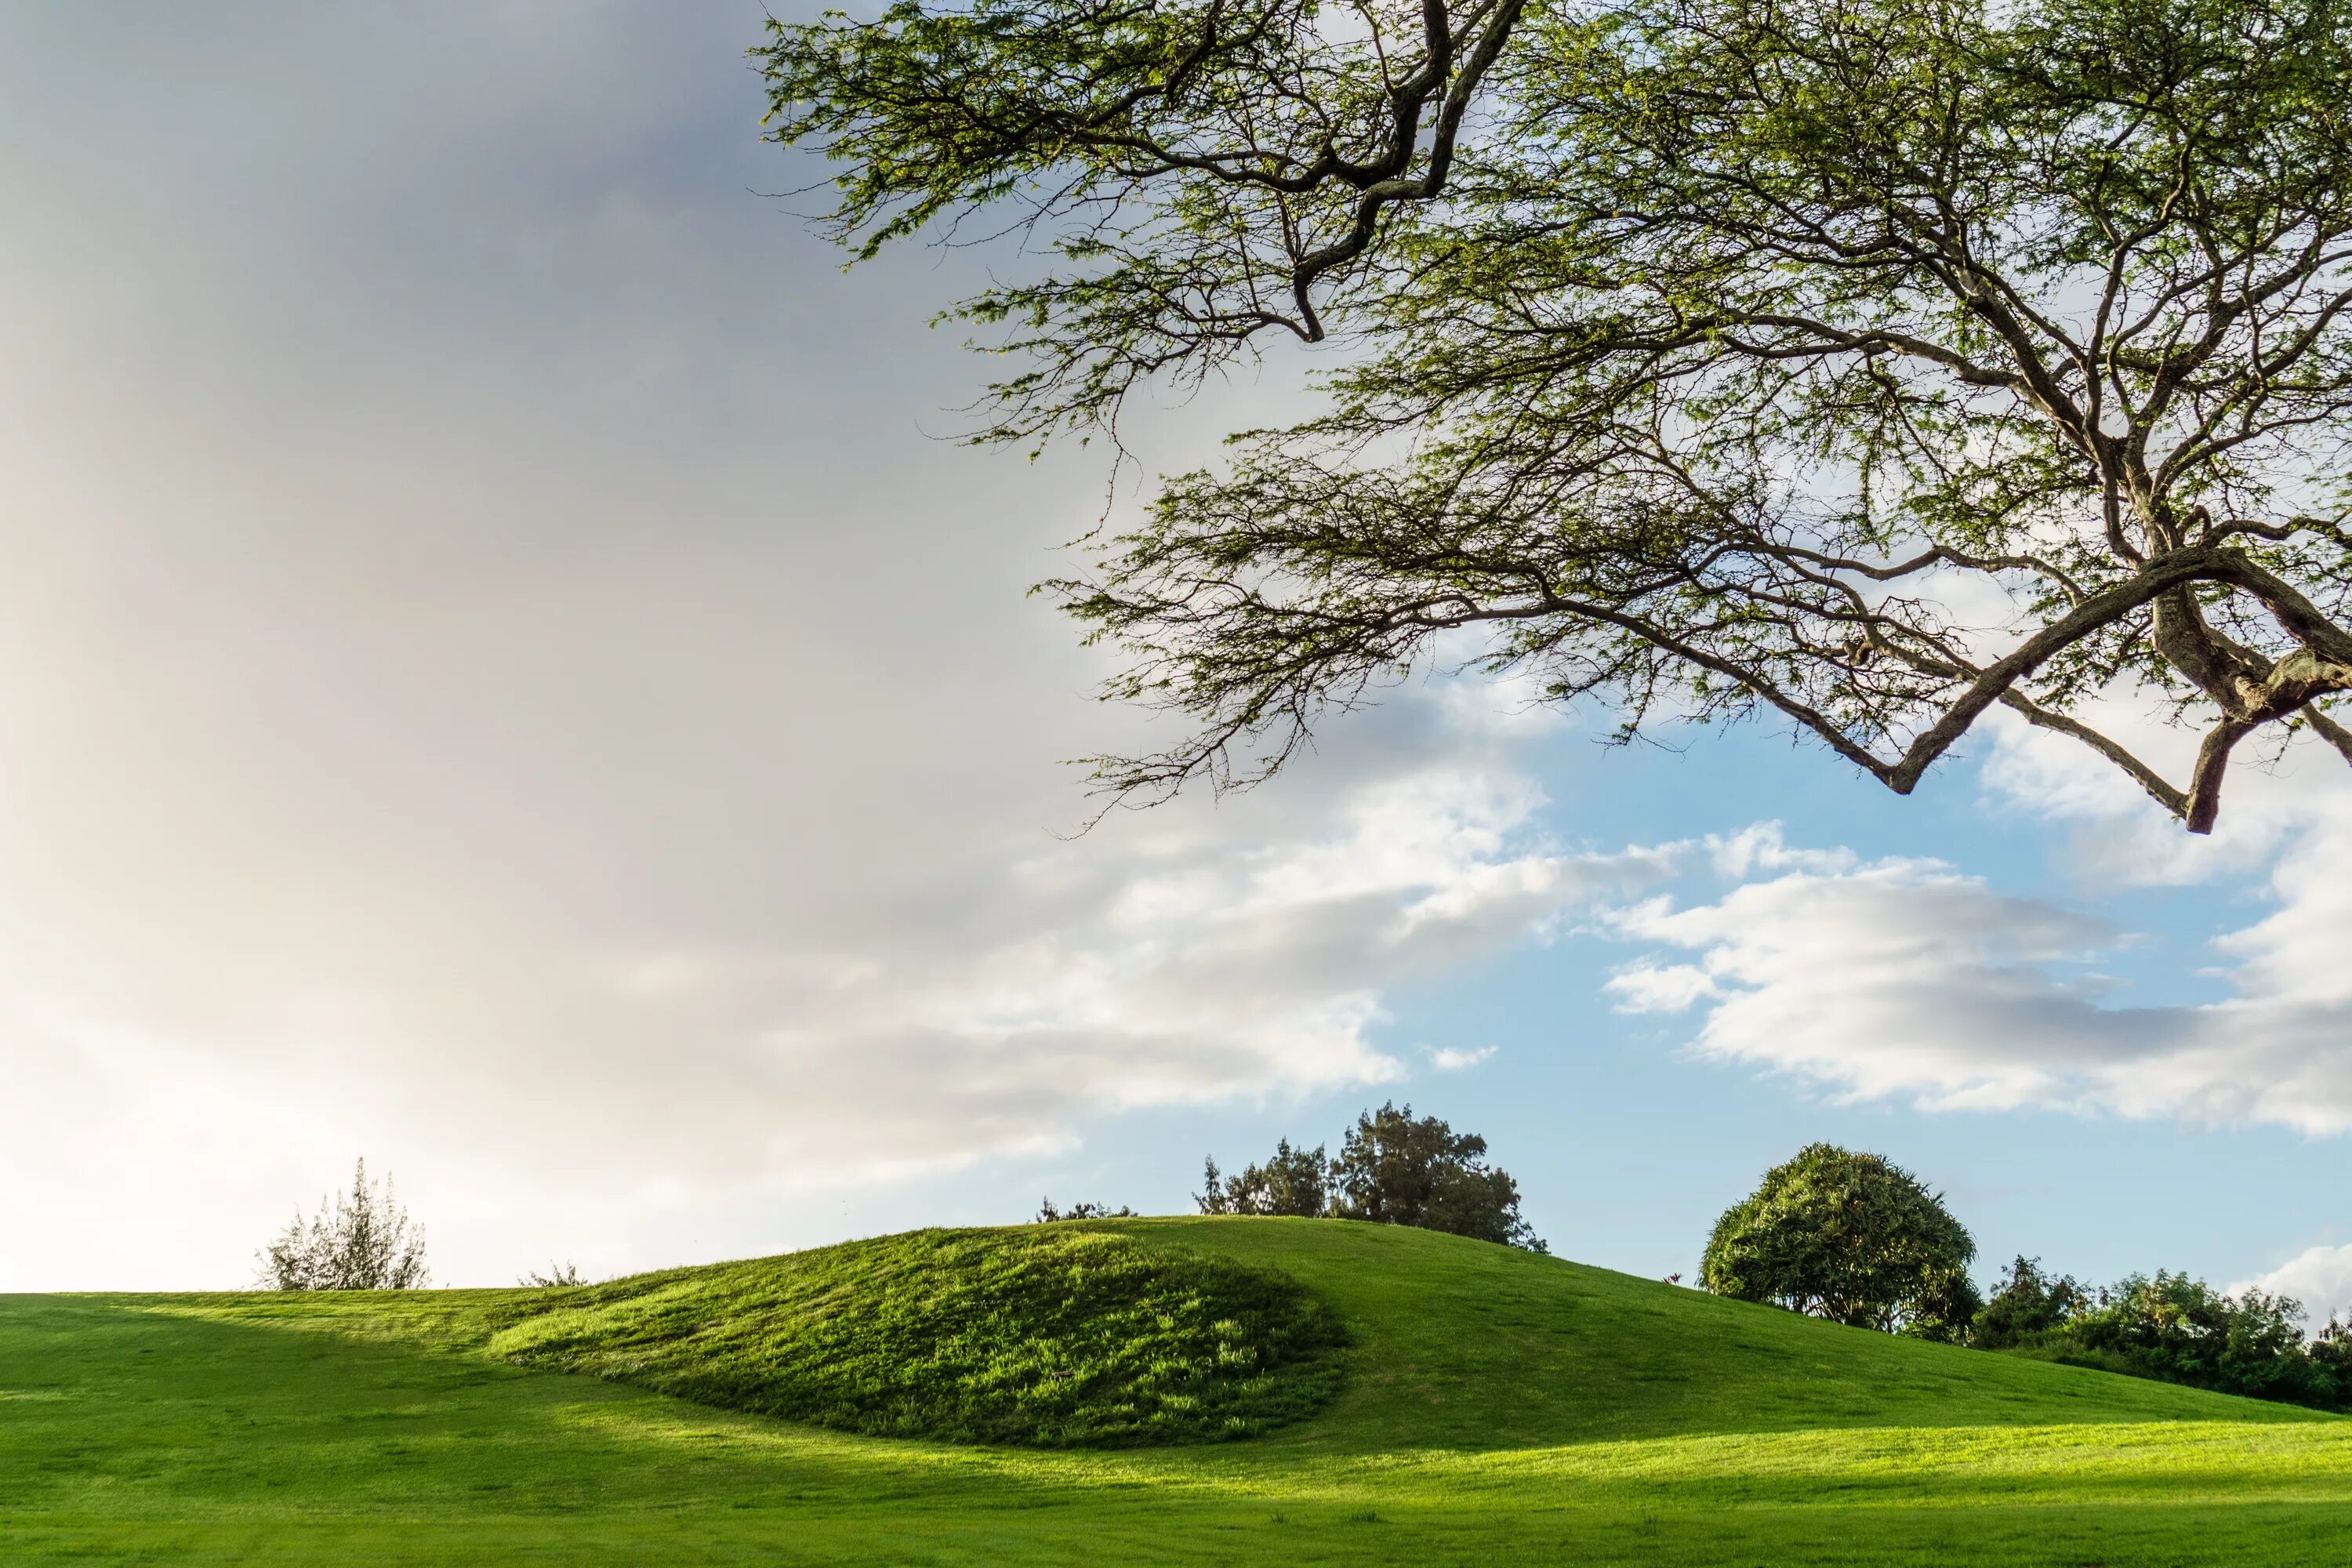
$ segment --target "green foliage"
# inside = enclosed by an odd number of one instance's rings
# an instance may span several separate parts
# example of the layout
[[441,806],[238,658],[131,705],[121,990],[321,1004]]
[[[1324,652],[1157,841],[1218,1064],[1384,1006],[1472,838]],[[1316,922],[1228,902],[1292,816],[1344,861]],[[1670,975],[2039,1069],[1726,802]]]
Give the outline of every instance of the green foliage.
[[1486,1142],[1476,1134],[1456,1134],[1446,1122],[1388,1104],[1360,1113],[1335,1160],[1323,1148],[1296,1149],[1284,1138],[1268,1162],[1223,1177],[1213,1157],[1205,1164],[1203,1191],[1195,1201],[1203,1215],[1328,1216],[1412,1226],[1545,1252],[1547,1248],[1520,1214],[1516,1179],[1486,1163]]
[[1519,1196],[1514,1177],[1486,1163],[1486,1143],[1481,1135],[1455,1133],[1445,1121],[1434,1117],[1413,1118],[1411,1108],[1386,1103],[1377,1110],[1362,1111],[1330,1166],[1334,1212],[1342,1217],[1414,1226],[1544,1252],[1548,1249],[1519,1213]]
[[1108,1225],[1139,1247],[1203,1255],[1292,1276],[1348,1321],[1354,1376],[1316,1415],[1252,1443],[1083,1450],[898,1442],[685,1404],[625,1384],[518,1370],[480,1353],[499,1328],[563,1301],[549,1290],[0,1298],[0,1537],[8,1563],[448,1568],[490,1562],[871,1568],[915,1563],[1201,1564],[1607,1564],[1621,1568],[1940,1568],[1945,1565],[2332,1563],[2352,1504],[2352,1421],[2156,1383],[1853,1331],[1647,1280],[1407,1227],[1301,1220],[1189,1218]]
[[1077,1220],[1135,1217],[1135,1211],[1124,1205],[1115,1209],[1105,1204],[1089,1200],[1081,1200],[1065,1208],[1057,1206],[1048,1194],[1042,1201],[1034,1222],[1042,1224]]
[[1882,1157],[1815,1142],[1767,1173],[1756,1193],[1721,1215],[1714,1228],[1702,1262],[1702,1284],[1715,1293],[1745,1300],[1766,1301],[1848,1325],[1948,1341],[1961,1339],[1980,1304],[1965,1271],[1976,1250],[1968,1232],[1916,1178]]
[[[2352,437],[2352,18],[2342,0],[1613,0],[1593,6],[1466,0],[1352,5],[1340,26],[1313,0],[899,0],[873,19],[773,24],[757,58],[770,87],[772,134],[836,159],[835,233],[862,255],[919,232],[1018,231],[1021,273],[958,308],[1026,366],[1001,384],[981,438],[1034,442],[1059,430],[1112,430],[1129,395],[1155,381],[1199,387],[1275,341],[1345,342],[1309,418],[1236,437],[1229,464],[1168,480],[1144,521],[1051,590],[1093,638],[1129,655],[1106,694],[1177,710],[1195,729],[1166,752],[1099,759],[1101,786],[1122,796],[1254,782],[1281,768],[1322,716],[1439,660],[1522,671],[1559,700],[1604,703],[1628,737],[1654,721],[1770,716],[1905,794],[1996,705],[2092,749],[2195,831],[2210,830],[2234,747],[2313,727],[2351,759],[2352,736],[2325,710],[2352,689],[2352,550],[2344,479]],[[2171,778],[2084,721],[2103,694],[2138,683],[2207,734],[2189,777]]]
[[872,1435],[1049,1446],[1108,1446],[1241,1438],[1294,1420],[1322,1405],[1339,1385],[1343,1330],[1330,1310],[1285,1276],[1201,1255],[1145,1249],[1113,1233],[1055,1231],[920,1232],[754,1262],[633,1279],[578,1291],[499,1331],[488,1349],[519,1364],[593,1373],[707,1404]]
[[2336,1409],[2352,1403],[2352,1365],[2346,1328],[2333,1320],[2306,1344],[2297,1301],[2252,1289],[2232,1297],[2185,1274],[2134,1275],[2093,1295],[2068,1276],[2051,1281],[2034,1262],[2020,1258],[2005,1283],[1977,1316],[1974,1342],[1986,1349],[2000,1349],[2235,1394]]
[[425,1234],[397,1202],[389,1175],[379,1184],[367,1180],[363,1159],[358,1162],[350,1192],[323,1198],[317,1214],[307,1225],[298,1210],[286,1230],[257,1256],[261,1287],[275,1290],[364,1290],[420,1289],[428,1283]]
[[1286,1138],[1279,1141],[1275,1153],[1265,1164],[1253,1164],[1233,1176],[1222,1176],[1213,1156],[1204,1162],[1204,1189],[1196,1201],[1201,1214],[1211,1215],[1314,1217],[1330,1213],[1327,1152],[1321,1144],[1311,1150],[1294,1149]]
[[2097,1304],[2075,1315],[2063,1329],[2064,1340],[2093,1352],[2112,1354],[2142,1375],[2234,1394],[2329,1406],[2340,1400],[2333,1375],[2312,1361],[2304,1349],[2297,1302],[2251,1289],[2232,1298],[2187,1275],[2158,1271],[2153,1276],[2133,1275],[2100,1293]]
[[2091,1304],[2091,1291],[2071,1276],[2051,1277],[2043,1271],[2039,1259],[2029,1259],[2020,1255],[1975,1316],[1969,1341],[1979,1348],[1999,1350],[2036,1343],[2064,1327]]

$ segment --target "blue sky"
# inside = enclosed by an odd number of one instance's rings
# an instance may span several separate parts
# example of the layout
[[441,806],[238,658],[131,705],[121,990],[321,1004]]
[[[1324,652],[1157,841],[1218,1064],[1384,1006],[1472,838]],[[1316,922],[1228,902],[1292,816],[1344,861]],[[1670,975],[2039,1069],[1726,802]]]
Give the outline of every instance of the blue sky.
[[[259,6],[129,19],[83,6],[0,17],[0,171],[13,215],[0,279],[17,309],[0,331],[0,1174],[10,1189],[0,1288],[236,1285],[265,1236],[363,1155],[399,1176],[449,1282],[494,1282],[561,1256],[597,1272],[777,1249],[916,1224],[1023,1219],[1042,1194],[1181,1209],[1208,1152],[1230,1167],[1392,1096],[1486,1135],[1557,1251],[1647,1275],[1690,1269],[1713,1215],[1807,1140],[1879,1148],[1948,1192],[1992,1265],[2021,1250],[2095,1279],[2162,1266],[2292,1288],[2350,1301],[2343,950],[2352,847],[2345,786],[2304,758],[2244,784],[2218,845],[2195,848],[2093,770],[2001,732],[1904,800],[1762,728],[1610,752],[1584,715],[1534,722],[1503,692],[1417,683],[1256,796],[1116,816],[1089,836],[1070,756],[1121,745],[1142,721],[1089,700],[1104,667],[1024,590],[1102,507],[1098,457],[1067,450],[1034,465],[943,441],[989,368],[923,323],[1002,258],[911,251],[851,273],[774,198],[815,171],[758,140],[757,7],[503,5],[347,13]],[[1299,408],[1299,363],[1133,426],[1158,467],[1202,461],[1221,429]]]

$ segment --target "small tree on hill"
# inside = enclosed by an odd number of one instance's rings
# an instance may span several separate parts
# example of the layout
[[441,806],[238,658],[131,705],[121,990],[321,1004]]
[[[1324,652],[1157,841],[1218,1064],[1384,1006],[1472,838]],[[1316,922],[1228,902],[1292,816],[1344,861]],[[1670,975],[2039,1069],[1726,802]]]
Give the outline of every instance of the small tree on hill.
[[1055,1223],[1067,1221],[1135,1216],[1136,1212],[1124,1204],[1115,1209],[1105,1204],[1088,1200],[1082,1200],[1062,1209],[1047,1195],[1041,1200],[1041,1205],[1034,1223]]
[[299,1209],[286,1230],[257,1256],[261,1288],[280,1290],[400,1289],[420,1288],[428,1282],[425,1233],[397,1203],[390,1178],[371,1184],[361,1159],[349,1194],[323,1198],[317,1215],[306,1224]]
[[2018,1256],[1975,1318],[1970,1338],[1981,1349],[2004,1349],[2031,1344],[2063,1331],[2091,1305],[2091,1291],[2071,1275],[2051,1276],[2042,1269],[2040,1260]]
[[1477,1134],[1457,1134],[1440,1118],[1413,1118],[1411,1108],[1389,1104],[1362,1113],[1330,1167],[1334,1214],[1342,1217],[1417,1226],[1541,1251],[1548,1249],[1521,1215],[1516,1181],[1507,1173],[1486,1163],[1486,1142]]
[[1323,1146],[1295,1150],[1285,1138],[1266,1163],[1250,1165],[1238,1174],[1223,1178],[1213,1156],[1204,1163],[1204,1192],[1196,1200],[1203,1214],[1319,1216],[1329,1213],[1328,1159]]
[[1486,1142],[1476,1134],[1458,1134],[1437,1117],[1413,1118],[1409,1105],[1401,1109],[1391,1103],[1361,1113],[1335,1159],[1322,1146],[1297,1150],[1284,1139],[1270,1160],[1225,1177],[1213,1157],[1205,1162],[1205,1187],[1196,1201],[1202,1214],[1339,1217],[1433,1229],[1542,1252],[1549,1250],[1520,1215],[1517,1184],[1509,1174],[1486,1163]]
[[1767,1301],[1845,1324],[1951,1341],[1962,1340],[1980,1301],[1965,1270],[1975,1255],[1974,1241],[1937,1194],[1884,1157],[1815,1142],[1768,1173],[1755,1194],[1720,1216],[1702,1260],[1702,1282],[1710,1291],[1738,1299]]

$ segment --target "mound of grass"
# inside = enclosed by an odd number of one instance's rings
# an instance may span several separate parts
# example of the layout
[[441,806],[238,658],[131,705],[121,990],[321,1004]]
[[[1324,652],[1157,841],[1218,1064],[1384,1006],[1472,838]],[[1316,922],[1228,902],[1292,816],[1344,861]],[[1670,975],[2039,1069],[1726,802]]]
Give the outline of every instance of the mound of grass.
[[[911,1237],[585,1289],[0,1298],[0,1563],[32,1565],[451,1568],[489,1562],[669,1568],[896,1568],[909,1563],[1035,1568],[1137,1563],[1180,1568],[1941,1568],[2339,1566],[2352,1525],[2352,1421],[2300,1408],[1886,1336],[1435,1233],[1324,1220],[1203,1217]],[[989,1333],[922,1297],[936,1288],[1047,1316],[1120,1267],[1161,1261],[1186,1279],[1208,1258],[1295,1282],[1346,1321],[1349,1345],[1299,1353],[1295,1366],[1349,1378],[1319,1411],[1255,1441],[1105,1449],[895,1441],[709,1407],[615,1382],[547,1374],[483,1354],[502,1336],[529,1361],[571,1332],[571,1353],[642,1358],[632,1383],[707,1354],[757,1384],[765,1374],[748,1321],[801,1300],[822,1317],[927,1315],[964,1356]],[[1045,1288],[987,1285],[1037,1248]],[[840,1344],[877,1343],[845,1324]]]
[[1343,1333],[1338,1317],[1292,1279],[1274,1270],[1192,1250],[1147,1247],[1116,1233],[1051,1229],[914,1233],[778,1258],[657,1275],[550,1294],[517,1305],[547,1307],[498,1331],[485,1348],[514,1364],[588,1373],[718,1406],[865,1434],[1050,1447],[1104,1447],[1247,1437],[1314,1411],[1338,1389]]

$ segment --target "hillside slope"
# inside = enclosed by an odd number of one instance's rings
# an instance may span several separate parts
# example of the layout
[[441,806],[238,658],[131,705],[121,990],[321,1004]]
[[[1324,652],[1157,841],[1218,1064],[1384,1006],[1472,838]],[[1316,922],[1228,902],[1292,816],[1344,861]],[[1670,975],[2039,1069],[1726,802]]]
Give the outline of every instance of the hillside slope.
[[[1075,1452],[866,1436],[711,1408],[611,1381],[522,1369],[497,1358],[499,1337],[561,1310],[568,1355],[648,1348],[679,1366],[692,1338],[654,1325],[666,1315],[565,1292],[452,1291],[365,1297],[187,1296],[0,1298],[0,1559],[12,1563],[2334,1563],[2352,1515],[2352,1422],[2084,1371],[1892,1340],[1612,1273],[1425,1233],[1308,1220],[1122,1220],[1052,1232],[1196,1261],[1201,1255],[1295,1279],[1347,1324],[1338,1395],[1265,1436],[1216,1444]],[[733,1301],[740,1346],[767,1343],[790,1276],[856,1295],[872,1255],[851,1249],[668,1274],[602,1300]],[[1027,1228],[948,1236],[1038,1238]],[[602,1370],[631,1377],[626,1352]]]
[[1317,1429],[1319,1439],[1352,1446],[1499,1449],[1627,1437],[1869,1426],[1953,1426],[2200,1419],[2284,1421],[2327,1419],[2303,1410],[1857,1330],[1591,1267],[1416,1229],[1327,1221],[1201,1217],[1103,1223],[1148,1243],[1202,1249],[1240,1262],[1281,1268],[1330,1303],[1353,1332],[1357,1384]]

